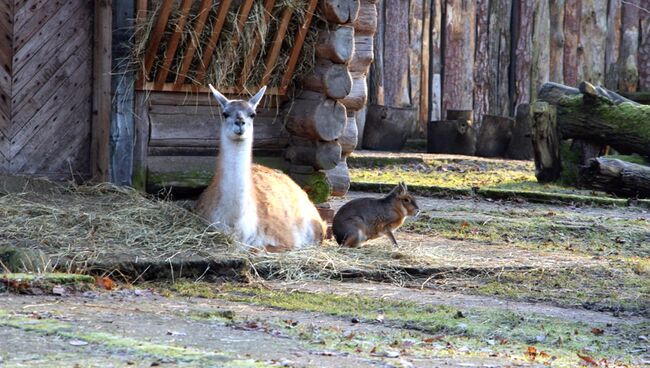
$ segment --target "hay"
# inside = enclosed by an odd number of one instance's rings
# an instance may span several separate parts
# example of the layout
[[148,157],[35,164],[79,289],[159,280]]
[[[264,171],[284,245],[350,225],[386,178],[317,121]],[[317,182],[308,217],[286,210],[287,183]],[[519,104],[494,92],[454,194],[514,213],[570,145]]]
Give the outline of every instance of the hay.
[[[199,1],[194,3],[182,32],[180,42],[172,61],[166,82],[174,82],[180,73],[185,52],[190,45],[194,45],[196,49],[189,71],[185,75],[185,83],[202,85],[210,83],[220,88],[235,87],[242,81],[245,89],[260,86],[265,70],[264,61],[277,30],[283,12],[287,7],[294,10],[283,42],[278,60],[269,80],[268,86],[278,86],[285,70],[297,30],[304,21],[308,5],[307,0],[284,0],[276,2],[269,17],[269,21],[265,22],[264,5],[262,0],[256,0],[242,30],[236,29],[240,8],[236,2],[231,6],[210,63],[207,67],[205,81],[196,80],[196,76],[215,23],[220,1],[215,1],[211,7],[204,27],[197,33],[194,28],[199,14]],[[144,58],[146,48],[150,41],[162,1],[149,1],[149,8],[144,22],[136,26],[136,37],[130,44],[133,69],[143,70]],[[292,82],[309,73],[315,64],[315,51],[314,44],[317,36],[315,27],[310,27],[292,78]],[[161,72],[167,44],[166,40],[170,39],[180,19],[179,7],[177,3],[170,17],[161,44],[155,58],[151,72],[147,76],[147,80],[155,80]],[[245,58],[259,37],[261,48],[250,70],[246,76],[241,75]],[[235,38],[239,40],[236,47],[231,47]]]

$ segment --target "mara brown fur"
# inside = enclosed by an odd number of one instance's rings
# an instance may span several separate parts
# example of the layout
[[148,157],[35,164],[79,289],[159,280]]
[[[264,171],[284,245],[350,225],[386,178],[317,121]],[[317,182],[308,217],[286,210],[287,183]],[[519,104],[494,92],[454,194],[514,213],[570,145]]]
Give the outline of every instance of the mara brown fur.
[[210,85],[214,96],[221,106],[223,115],[220,133],[220,152],[214,177],[199,199],[196,211],[213,226],[230,235],[243,246],[252,250],[265,250],[271,252],[280,252],[322,243],[326,228],[317,210],[303,190],[286,175],[278,171],[252,163],[253,121],[255,110],[265,91],[264,87],[248,101],[236,100],[229,100]]
[[406,185],[402,182],[383,198],[360,198],[352,200],[341,207],[334,217],[332,230],[338,244],[349,247],[359,247],[363,242],[386,235],[396,247],[397,242],[392,232],[402,225],[406,217],[417,215],[419,208],[414,197],[408,191]]

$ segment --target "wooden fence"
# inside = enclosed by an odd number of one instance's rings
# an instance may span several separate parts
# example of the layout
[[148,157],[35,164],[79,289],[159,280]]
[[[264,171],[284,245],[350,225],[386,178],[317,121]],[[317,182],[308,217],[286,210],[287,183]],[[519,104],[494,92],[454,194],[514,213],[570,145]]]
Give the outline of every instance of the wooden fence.
[[427,121],[444,119],[446,110],[473,110],[475,121],[479,124],[484,114],[513,116],[515,105],[534,99],[540,85],[548,80],[575,86],[583,79],[621,92],[650,91],[650,0],[407,0],[380,0],[377,4],[379,15],[378,33],[375,42],[375,63],[370,81],[370,102],[395,106],[415,106],[420,109],[418,130],[424,134]]

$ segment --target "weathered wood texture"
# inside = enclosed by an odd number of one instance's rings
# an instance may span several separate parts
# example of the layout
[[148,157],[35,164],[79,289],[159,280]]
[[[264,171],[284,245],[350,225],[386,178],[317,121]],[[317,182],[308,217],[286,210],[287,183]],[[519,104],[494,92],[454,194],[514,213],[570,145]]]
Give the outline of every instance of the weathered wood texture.
[[625,162],[620,160],[603,157],[590,159],[587,166],[580,169],[578,177],[578,182],[580,186],[600,190],[619,195],[646,198],[650,197],[650,167],[632,163]]
[[[90,175],[90,141],[93,68],[93,25],[94,11],[93,2],[72,0],[64,2],[47,1],[35,2],[13,1],[3,3],[0,19],[0,61],[3,65],[0,69],[0,171],[6,172],[44,175],[54,179],[61,179],[79,175],[86,178]],[[108,85],[110,92],[110,75]],[[110,28],[110,12],[108,20]],[[110,56],[110,40],[108,52]]]
[[531,74],[533,35],[533,14],[534,6],[533,2],[527,1],[517,1],[515,5],[515,11],[513,15],[513,22],[517,28],[517,32],[518,36],[515,42],[515,78],[513,82],[515,87],[515,96],[514,106],[523,103],[527,103],[530,101],[531,81]]
[[346,108],[338,101],[327,98],[323,95],[317,93],[305,91],[297,98],[296,98],[287,119],[286,127],[290,133],[297,136],[316,140],[331,141],[337,139],[342,133],[346,123]]
[[638,153],[643,155],[650,156],[650,106],[637,104],[626,99],[619,95],[595,86],[583,81],[578,89],[551,83],[545,84],[540,93],[540,99],[557,106],[557,123],[563,139],[575,138],[582,139],[590,142],[609,145],[618,151],[624,153]]
[[358,136],[359,134],[356,119],[353,115],[352,117],[348,116],[346,125],[342,135],[338,140],[342,150],[341,154],[346,157],[350,155],[354,150],[357,146],[358,142]]
[[458,0],[447,0],[444,4],[446,17],[444,24],[444,29],[443,66],[444,70],[443,75],[442,109],[473,109],[473,95],[474,79],[473,70],[475,43],[476,3],[472,1]]
[[[638,61],[639,75],[639,90],[644,91],[650,91],[650,12],[644,12],[646,11],[640,13],[640,40],[638,57],[639,57]],[[641,8],[650,11],[650,0],[641,0]]]
[[353,22],[357,17],[359,10],[359,0],[323,0],[319,1],[321,13],[325,19],[329,22],[337,24],[343,24]]
[[491,1],[489,11],[488,60],[487,69],[483,72],[488,75],[488,80],[490,81],[488,93],[488,108],[487,113],[494,115],[499,115],[506,116],[511,114],[509,91],[509,75],[508,71],[511,61],[511,17],[512,0],[502,0],[500,1]]
[[318,38],[316,42],[316,57],[329,60],[335,63],[343,64],[348,62],[352,57],[354,46],[354,38],[355,30],[352,26],[344,25],[342,26],[338,26],[331,29],[323,29],[319,31]]
[[549,59],[550,63],[549,80],[554,82],[561,83],[563,82],[563,65],[565,38],[564,31],[564,26],[565,0],[549,0],[550,32],[550,42]]
[[531,71],[531,85],[530,96],[531,100],[535,100],[537,95],[538,88],[545,83],[549,81],[550,69],[550,41],[551,41],[549,5],[548,1],[539,1],[535,3],[533,18],[532,50]]
[[622,9],[622,18],[621,43],[618,64],[619,77],[618,90],[625,92],[636,92],[639,79],[638,61],[637,61],[639,45],[638,41],[639,37],[639,0],[628,0],[624,2]]
[[400,150],[415,127],[417,116],[415,110],[409,107],[401,107],[403,108],[374,105],[369,105],[366,120],[363,139],[363,148],[378,150]]
[[489,107],[489,87],[492,83],[491,76],[487,73],[489,60],[489,9],[490,1],[486,0],[478,0],[476,7],[476,34],[473,77],[474,82],[473,95],[473,120],[479,130],[484,115],[488,113]]
[[489,115],[483,115],[483,123],[479,131],[476,148],[476,155],[484,157],[505,157],[512,137],[512,130],[514,126],[514,120],[508,117]]
[[[607,31],[605,53],[605,87],[611,89],[616,89],[618,85],[618,64],[621,35],[621,6],[622,0],[610,0],[609,3],[607,21]],[[551,80],[554,82],[562,83],[562,81]]]
[[411,105],[411,101],[409,91],[409,17],[409,2],[404,0],[384,0],[385,4],[384,10],[385,14],[384,34],[383,63],[383,75],[384,97],[383,103],[387,106],[401,107]]
[[516,107],[514,125],[512,129],[510,142],[506,154],[507,158],[522,160],[528,160],[534,158],[531,138],[532,136],[532,124],[529,104],[521,104]]
[[334,168],[329,170],[325,170],[325,174],[328,180],[331,185],[332,191],[332,196],[344,196],[348,192],[350,185],[350,178],[348,166],[344,158]]
[[476,142],[477,138],[476,130],[473,126],[472,121],[463,119],[461,120],[433,121],[429,123],[427,134],[427,152],[432,153],[445,153],[450,154],[475,155]]
[[582,73],[578,75],[580,80],[585,80],[595,84],[603,84],[605,68],[604,62],[607,20],[607,2],[600,0],[582,0],[581,17],[581,35],[580,39],[581,49],[581,60],[578,64],[582,66]]
[[352,91],[352,77],[348,69],[347,65],[334,63],[326,59],[319,59],[312,73],[305,77],[302,82],[302,87],[305,89],[325,94],[329,98],[336,100],[345,98]]
[[535,173],[537,180],[543,183],[555,181],[559,179],[561,172],[560,143],[560,137],[558,133],[555,107],[545,102],[538,101],[532,104],[530,109],[532,124],[532,142],[534,153],[536,173]]
[[330,142],[314,141],[292,137],[290,145],[286,151],[285,156],[293,165],[308,165],[318,170],[328,170],[334,168],[342,158],[342,147],[338,142],[334,141]]

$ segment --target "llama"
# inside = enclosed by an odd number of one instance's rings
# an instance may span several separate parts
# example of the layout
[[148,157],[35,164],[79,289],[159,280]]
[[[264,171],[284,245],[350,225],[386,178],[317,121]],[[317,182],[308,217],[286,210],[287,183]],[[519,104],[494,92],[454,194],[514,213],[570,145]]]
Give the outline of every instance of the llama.
[[214,176],[209,185],[200,196],[196,207],[197,213],[212,225],[253,250],[265,250],[271,252],[281,252],[321,243],[325,234],[326,228],[317,210],[303,190],[286,175],[278,171],[252,163],[253,121],[256,109],[266,89],[262,87],[249,101],[228,99],[210,85],[211,91],[221,108],[223,117],[220,132],[220,151]]

